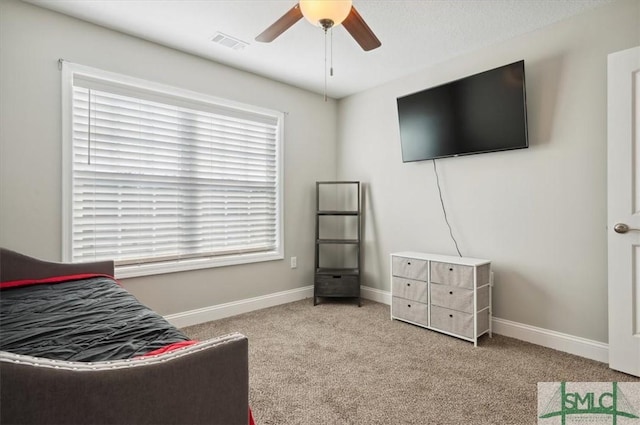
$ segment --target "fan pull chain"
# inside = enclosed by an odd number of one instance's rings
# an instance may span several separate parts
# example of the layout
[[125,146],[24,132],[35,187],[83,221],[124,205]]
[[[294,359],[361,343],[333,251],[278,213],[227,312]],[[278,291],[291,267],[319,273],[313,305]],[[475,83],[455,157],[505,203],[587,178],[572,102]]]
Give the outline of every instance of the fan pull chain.
[[327,96],[327,30],[328,29],[324,28],[324,36],[325,34],[324,41],[324,100],[326,103],[328,99]]
[[[324,100],[326,103],[328,99],[327,92],[327,68],[329,71],[329,76],[333,77],[334,73],[333,72],[333,26],[323,26],[324,34]],[[329,67],[327,64],[327,47],[329,50]],[[330,31],[329,37],[329,41],[327,41],[328,31]]]
[[331,30],[330,39],[330,76],[333,76],[333,27],[331,27],[330,32]]

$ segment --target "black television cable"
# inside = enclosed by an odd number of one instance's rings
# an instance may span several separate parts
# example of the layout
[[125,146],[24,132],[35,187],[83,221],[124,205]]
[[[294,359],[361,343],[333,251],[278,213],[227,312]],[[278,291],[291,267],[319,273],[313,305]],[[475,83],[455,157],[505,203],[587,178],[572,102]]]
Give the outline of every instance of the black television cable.
[[444,216],[445,221],[448,227],[450,236],[454,243],[459,256],[462,257],[458,244],[453,234],[451,226],[449,222],[446,210],[443,199],[442,194],[438,173],[436,163],[436,158],[432,159],[434,171],[436,178],[437,185],[439,196],[440,201]]

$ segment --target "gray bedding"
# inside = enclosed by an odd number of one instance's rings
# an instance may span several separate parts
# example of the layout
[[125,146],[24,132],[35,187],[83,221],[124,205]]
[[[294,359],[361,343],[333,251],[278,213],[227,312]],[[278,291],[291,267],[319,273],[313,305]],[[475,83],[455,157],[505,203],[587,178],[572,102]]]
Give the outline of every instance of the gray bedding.
[[0,350],[18,354],[22,354],[50,359],[87,362],[128,359],[189,340],[187,336],[174,327],[161,316],[140,303],[136,298],[121,287],[111,278],[99,276],[82,279],[74,279],[53,283],[32,282],[32,284],[4,289],[0,293]]

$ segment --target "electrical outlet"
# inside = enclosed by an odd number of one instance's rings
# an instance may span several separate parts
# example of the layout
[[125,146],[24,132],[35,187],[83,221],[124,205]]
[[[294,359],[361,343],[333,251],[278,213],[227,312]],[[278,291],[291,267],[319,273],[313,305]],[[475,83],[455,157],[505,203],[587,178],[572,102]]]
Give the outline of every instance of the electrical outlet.
[[297,256],[296,258],[295,256],[290,258],[290,264],[292,269],[297,268]]

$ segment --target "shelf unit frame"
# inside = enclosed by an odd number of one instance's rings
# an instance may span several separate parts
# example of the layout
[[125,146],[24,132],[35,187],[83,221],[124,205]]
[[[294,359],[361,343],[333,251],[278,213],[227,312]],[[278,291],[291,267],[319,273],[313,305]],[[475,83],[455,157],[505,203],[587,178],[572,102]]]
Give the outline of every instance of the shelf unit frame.
[[[356,298],[359,306],[361,305],[360,286],[361,264],[361,185],[359,181],[317,181],[316,186],[315,242],[314,277],[314,306],[318,304],[318,299],[324,297],[339,298]],[[356,202],[356,209],[321,210],[321,187],[330,185],[347,187],[352,184]],[[356,237],[344,238],[320,238],[320,218],[329,216],[338,217],[356,217]],[[335,245],[352,246],[355,250],[355,267],[320,267],[321,248],[324,245]]]

